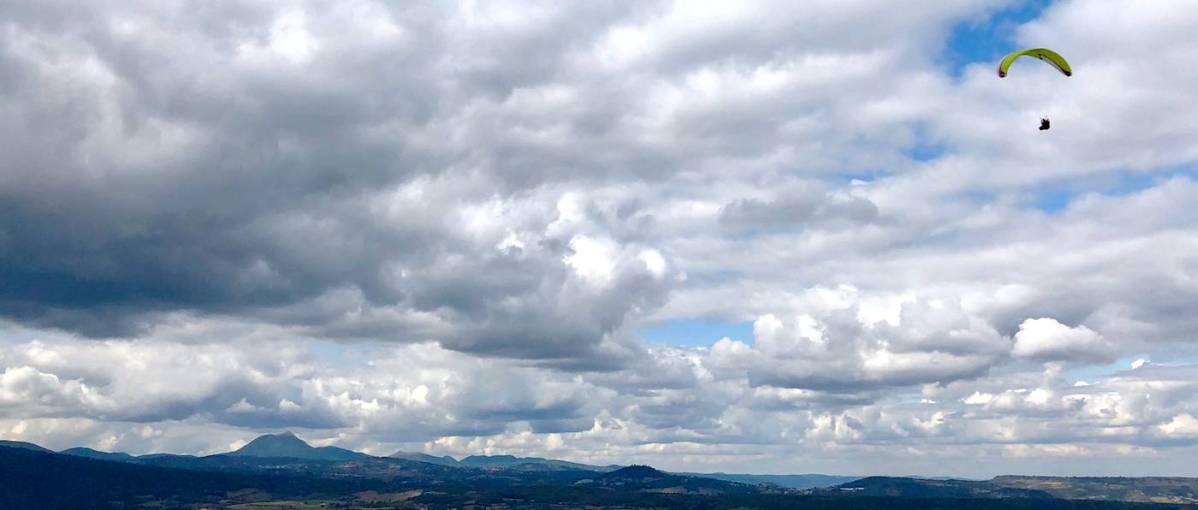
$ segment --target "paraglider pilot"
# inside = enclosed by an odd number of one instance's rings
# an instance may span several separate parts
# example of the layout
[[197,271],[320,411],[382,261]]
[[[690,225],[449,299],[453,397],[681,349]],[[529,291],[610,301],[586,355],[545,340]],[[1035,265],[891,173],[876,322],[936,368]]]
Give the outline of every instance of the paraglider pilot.
[[[998,66],[997,73],[999,78],[1005,78],[1012,64],[1018,59],[1022,57],[1031,57],[1042,61],[1050,65],[1066,77],[1072,76],[1072,69],[1066,60],[1060,55],[1054,51],[1046,48],[1031,48],[1012,52],[1006,55],[1000,62]],[[1045,116],[1041,121],[1039,128],[1042,131],[1050,129],[1050,120]]]

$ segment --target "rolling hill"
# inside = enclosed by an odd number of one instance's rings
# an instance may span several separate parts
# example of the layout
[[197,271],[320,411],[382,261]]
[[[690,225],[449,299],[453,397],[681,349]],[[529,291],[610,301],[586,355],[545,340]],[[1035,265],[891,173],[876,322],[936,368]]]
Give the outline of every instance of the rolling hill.
[[20,441],[0,440],[0,447],[6,447],[11,448],[24,449],[33,451],[48,452],[52,453],[53,451],[32,443],[24,442]]
[[95,459],[128,462],[137,460],[137,458],[129,454],[121,452],[109,453],[111,452],[104,452],[84,447],[75,447],[60,451],[59,453],[76,456]]

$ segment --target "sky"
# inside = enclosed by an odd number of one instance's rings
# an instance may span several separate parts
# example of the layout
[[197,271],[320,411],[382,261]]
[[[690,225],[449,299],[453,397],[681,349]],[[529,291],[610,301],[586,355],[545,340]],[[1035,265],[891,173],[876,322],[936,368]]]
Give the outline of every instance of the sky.
[[[277,1],[0,1],[0,438],[114,451],[210,454],[237,448],[259,434],[290,430],[311,442],[385,455],[400,449],[452,455],[511,454],[597,463],[644,463],[670,470],[988,477],[999,474],[1198,476],[1198,169],[1198,11],[1187,1],[1021,0],[733,2]],[[1034,59],[1019,60],[1005,79],[994,73],[1000,55],[1022,47],[1052,47],[1072,62],[1071,78]]]

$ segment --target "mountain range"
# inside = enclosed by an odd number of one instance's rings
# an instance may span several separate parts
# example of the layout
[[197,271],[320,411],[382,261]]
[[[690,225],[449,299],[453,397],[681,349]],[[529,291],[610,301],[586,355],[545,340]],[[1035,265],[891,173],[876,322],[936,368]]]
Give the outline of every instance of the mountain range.
[[[571,470],[604,472],[617,470],[623,466],[615,465],[598,466],[561,460],[536,457],[520,457],[509,455],[470,455],[459,460],[449,456],[435,456],[419,452],[397,451],[387,457],[449,467],[535,471]],[[332,446],[314,447],[290,432],[259,436],[237,450],[223,454],[230,457],[283,458],[322,461],[347,461],[377,458],[367,454]],[[75,447],[58,452],[64,454],[106,460],[136,462],[153,462],[163,459],[175,459],[192,457],[169,454],[156,454],[136,456],[121,452],[109,453],[83,447]],[[728,475],[721,473],[707,477],[745,483],[765,483],[766,479],[749,481],[754,476],[770,477],[776,475]],[[10,446],[51,451],[34,444],[8,441],[0,442],[0,446]],[[854,477],[827,477],[828,485],[855,479]],[[687,476],[707,476],[695,473],[682,473]],[[730,478],[745,477],[745,480],[735,480]]]
[[335,447],[313,447],[290,432],[259,437],[233,452],[206,456],[155,454],[141,456],[76,447],[57,452],[26,442],[0,440],[0,509],[40,508],[142,507],[277,508],[453,508],[473,505],[500,508],[530,507],[779,508],[959,508],[1198,509],[1198,478],[1068,478],[1009,476],[985,480],[932,479],[908,477],[871,477],[856,479],[826,475],[762,475],[667,473],[648,466],[597,466],[552,459],[503,455],[457,458],[402,451],[384,458]]

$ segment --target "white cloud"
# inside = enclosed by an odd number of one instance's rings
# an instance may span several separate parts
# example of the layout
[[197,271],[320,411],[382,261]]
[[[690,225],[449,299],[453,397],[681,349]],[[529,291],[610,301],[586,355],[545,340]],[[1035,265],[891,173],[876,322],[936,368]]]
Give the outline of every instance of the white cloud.
[[1174,417],[1169,421],[1158,426],[1160,432],[1169,437],[1198,437],[1198,419],[1190,414],[1182,414]]
[[1067,326],[1051,318],[1026,319],[1020,324],[1018,333],[1014,336],[1015,342],[1012,353],[1018,357],[1041,360],[1067,360],[1096,361],[1109,360],[1111,356],[1109,344],[1101,335],[1083,325],[1072,327]]

